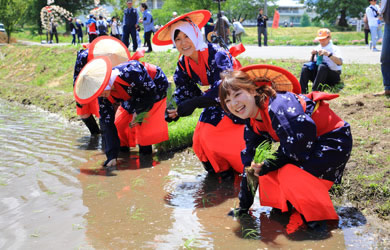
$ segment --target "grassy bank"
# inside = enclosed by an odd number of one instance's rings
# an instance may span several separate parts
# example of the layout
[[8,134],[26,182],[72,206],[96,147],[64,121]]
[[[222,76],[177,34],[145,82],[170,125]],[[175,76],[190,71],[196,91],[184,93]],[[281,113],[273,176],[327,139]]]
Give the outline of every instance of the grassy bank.
[[[268,45],[292,45],[296,46],[311,45],[317,44],[313,40],[319,27],[280,27],[277,29],[268,28]],[[332,34],[333,43],[341,45],[364,45],[364,32],[349,31],[345,32],[335,31]],[[44,34],[40,35],[28,28],[25,28],[11,35],[18,40],[25,40],[37,42],[46,41],[48,37]],[[245,27],[245,34],[241,36],[243,44],[248,45],[257,45],[257,27]],[[72,39],[71,35],[65,32],[65,27],[59,27],[59,43],[70,43]],[[88,42],[88,36],[84,34],[84,42]],[[143,37],[143,31],[140,32],[140,37]]]
[[[383,96],[374,96],[373,93],[379,92],[383,89],[380,69],[380,65],[365,65],[349,64],[343,66],[342,84],[331,91],[340,93],[340,98],[331,101],[331,106],[340,116],[351,124],[354,141],[354,146],[351,158],[347,166],[342,184],[332,189],[333,198],[336,204],[345,200],[350,201],[366,215],[375,214],[386,221],[390,219],[390,136],[390,101]],[[68,119],[76,120],[75,105],[72,92],[72,77],[77,48],[71,46],[51,47],[9,45],[0,47],[0,90],[1,98],[26,104],[36,105],[52,112],[60,113]],[[197,114],[169,125],[171,141],[159,146],[162,151],[169,150],[182,143],[189,144],[193,129],[197,119]],[[160,66],[171,81],[178,56],[176,51],[163,52],[146,54],[143,60]],[[243,66],[255,63],[264,63],[276,65],[286,68],[298,77],[303,61],[285,60],[256,60],[249,58],[239,58]]]

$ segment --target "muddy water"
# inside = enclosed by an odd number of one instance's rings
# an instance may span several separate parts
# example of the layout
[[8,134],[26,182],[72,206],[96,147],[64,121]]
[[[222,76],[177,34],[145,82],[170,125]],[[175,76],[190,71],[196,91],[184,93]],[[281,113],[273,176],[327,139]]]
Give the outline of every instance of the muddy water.
[[120,163],[117,170],[107,172],[100,167],[105,158],[99,138],[89,138],[86,128],[65,122],[53,115],[0,101],[0,249],[137,249],[141,248],[156,249],[181,249],[185,248],[220,249],[260,249],[264,248],[299,249],[359,249],[376,247],[373,237],[369,232],[365,219],[358,210],[346,206],[337,208],[341,219],[337,225],[328,225],[328,230],[320,236],[312,232],[303,231],[293,236],[287,236],[284,228],[289,218],[271,215],[269,207],[260,207],[257,197],[252,216],[237,220],[226,215],[231,208],[236,206],[240,180],[239,176],[226,180],[206,175],[202,167],[191,153],[185,152],[177,153],[164,159],[139,158],[135,148],[129,153],[121,154]]

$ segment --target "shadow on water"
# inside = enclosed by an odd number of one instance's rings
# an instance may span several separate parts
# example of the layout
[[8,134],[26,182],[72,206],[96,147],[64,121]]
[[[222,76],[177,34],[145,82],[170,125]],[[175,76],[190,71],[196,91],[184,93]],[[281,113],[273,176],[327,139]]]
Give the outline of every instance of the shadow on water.
[[81,150],[102,150],[102,139],[101,135],[92,135],[90,136],[84,136],[78,139],[77,138],[77,143],[79,143],[79,145],[77,145],[77,148]]
[[[80,173],[88,175],[109,176],[116,176],[115,171],[134,170],[146,168],[150,168],[158,165],[160,162],[154,159],[153,154],[147,155],[138,154],[138,152],[134,152],[130,151],[131,152],[120,152],[117,162],[117,165],[112,167],[104,167],[102,163],[98,162],[96,165],[96,160],[95,156],[90,162],[88,162],[80,168]],[[96,138],[93,136],[91,136],[91,140],[95,141]],[[92,149],[85,149],[83,150],[94,150]],[[85,137],[81,138],[84,140]]]
[[224,178],[218,175],[204,172],[206,173],[200,175],[196,182],[183,182],[177,185],[174,191],[167,194],[164,199],[168,205],[179,207],[186,207],[190,204],[196,208],[205,208],[219,205],[228,199],[237,198],[240,188],[241,177],[236,173]]
[[253,210],[252,213],[243,215],[238,219],[239,225],[234,230],[236,235],[241,238],[255,240],[259,240],[266,244],[272,244],[274,248],[278,246],[276,239],[281,235],[291,241],[321,241],[332,237],[333,232],[338,229],[345,231],[351,228],[357,228],[366,224],[367,222],[363,214],[356,207],[338,207],[337,210],[339,217],[339,221],[329,221],[321,227],[318,227],[314,229],[308,228],[305,224],[301,226],[293,233],[288,233],[286,229],[289,225],[291,229],[290,212],[282,213],[270,208],[261,207],[257,210]]

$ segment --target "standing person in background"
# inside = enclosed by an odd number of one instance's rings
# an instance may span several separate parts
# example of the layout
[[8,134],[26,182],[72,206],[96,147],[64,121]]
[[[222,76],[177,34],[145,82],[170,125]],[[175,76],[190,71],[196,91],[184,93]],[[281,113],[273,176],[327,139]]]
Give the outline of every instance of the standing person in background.
[[143,23],[144,27],[145,41],[148,47],[148,50],[145,52],[148,53],[152,52],[151,35],[154,29],[154,25],[153,18],[149,10],[148,9],[148,5],[145,3],[141,3],[141,11],[143,14],[143,19],[140,19],[140,22]]
[[376,44],[378,40],[382,38],[382,32],[380,28],[380,21],[379,6],[375,3],[378,1],[374,0],[369,0],[370,5],[366,8],[366,13],[370,30],[371,35],[371,39],[370,50],[371,48],[373,52],[378,52],[380,51],[376,48]]
[[108,27],[107,23],[104,19],[102,15],[101,16],[100,14],[99,19],[96,23],[97,27],[98,35],[99,36],[107,35],[108,31]]
[[90,19],[86,22],[86,25],[88,29],[89,43],[93,43],[92,42],[96,37],[97,39],[97,29],[96,22],[95,18],[93,14],[91,14],[89,15]]
[[53,35],[54,35],[56,39],[56,43],[60,42],[59,41],[58,39],[57,26],[58,24],[55,22],[53,17],[51,17],[49,26],[50,28],[50,42],[48,43],[53,43]]
[[268,18],[267,16],[263,14],[263,8],[261,8],[257,17],[257,21],[258,37],[258,46],[261,47],[261,35],[265,36],[264,37],[264,46],[267,46],[267,22]]
[[115,16],[113,18],[112,16],[111,31],[111,35],[116,38],[120,40],[121,40],[120,34],[119,32],[117,20]]
[[370,32],[369,24],[368,23],[367,14],[364,14],[363,20],[364,28],[365,40],[365,44],[368,45],[369,43],[368,39],[368,35]]
[[74,23],[73,22],[73,18],[69,18],[69,28],[71,32],[72,37],[72,41],[71,44],[74,45],[76,44],[76,28]]
[[209,41],[207,37],[208,37],[207,35],[214,30],[214,22],[213,20],[211,11],[210,10],[211,15],[210,18],[206,24],[204,28],[205,30],[205,37],[208,42],[212,42],[213,41]]
[[385,23],[384,28],[384,34],[382,46],[381,57],[381,70],[383,78],[383,83],[385,92],[384,94],[389,97],[390,95],[390,4],[388,0],[382,0],[381,5],[380,13],[383,15],[383,19]]
[[76,22],[76,31],[77,35],[78,43],[83,43],[83,31],[82,29],[84,25],[83,24],[80,20],[81,19],[77,19]]
[[131,37],[133,45],[133,52],[137,51],[138,46],[137,37],[137,33],[136,28],[138,27],[138,23],[139,17],[137,9],[133,8],[133,1],[131,0],[127,0],[127,7],[124,11],[123,22],[123,32],[122,41],[128,48],[129,46],[129,35],[131,35]]
[[231,25],[226,16],[224,16],[224,12],[222,10],[221,13],[218,13],[217,18],[217,20],[214,27],[214,31],[218,34],[217,35],[221,37],[226,45],[230,44],[229,43],[229,35],[230,31],[229,29],[230,25]]
[[233,19],[233,28],[235,32],[236,40],[237,38],[237,43],[240,43],[241,41],[241,35],[245,33],[245,30],[243,26],[240,21]]

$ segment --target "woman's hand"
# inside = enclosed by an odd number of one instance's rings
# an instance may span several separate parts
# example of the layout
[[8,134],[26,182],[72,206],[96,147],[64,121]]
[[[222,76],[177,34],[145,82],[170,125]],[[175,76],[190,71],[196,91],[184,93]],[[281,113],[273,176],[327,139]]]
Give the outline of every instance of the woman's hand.
[[172,120],[176,118],[177,117],[178,117],[177,109],[167,109],[168,117],[172,119]]
[[131,121],[129,125],[131,128],[137,125],[136,121],[135,123],[137,115],[136,113],[133,113],[133,116]]
[[259,164],[252,162],[251,164],[251,168],[252,167],[254,171],[254,175],[257,177],[259,177],[259,174],[261,169],[264,164],[264,162],[263,162]]

